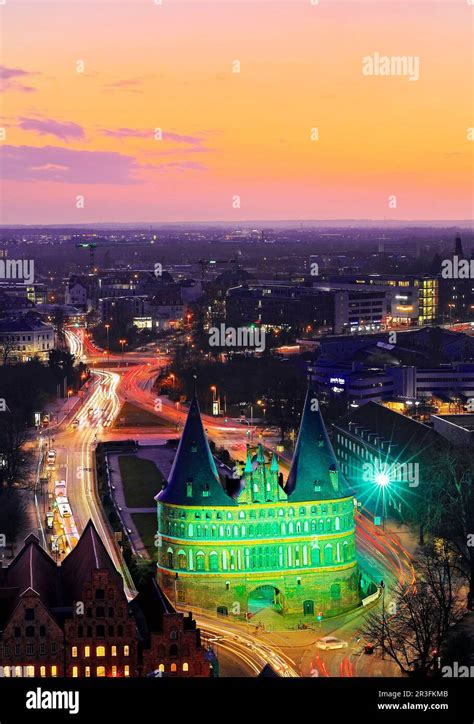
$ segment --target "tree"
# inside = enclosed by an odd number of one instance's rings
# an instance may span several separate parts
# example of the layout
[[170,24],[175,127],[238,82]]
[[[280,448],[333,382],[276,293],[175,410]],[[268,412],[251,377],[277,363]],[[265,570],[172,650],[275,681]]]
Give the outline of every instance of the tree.
[[62,307],[56,306],[53,312],[53,324],[55,329],[57,341],[60,348],[62,349],[66,348],[65,331],[65,327],[66,319],[64,311]]
[[29,470],[29,456],[24,447],[28,437],[27,431],[23,422],[20,414],[8,411],[0,413],[0,456],[1,460],[0,469],[0,494],[5,486],[11,490],[15,483],[23,482],[21,487],[28,487],[25,483]]
[[4,366],[8,364],[8,360],[15,348],[14,342],[4,337],[1,342],[0,349],[1,354],[2,358],[2,363]]
[[403,673],[429,675],[436,670],[440,649],[447,638],[452,625],[461,619],[463,612],[459,590],[459,582],[452,553],[445,542],[440,541],[437,545],[428,546],[421,552],[416,569],[417,577],[415,583],[398,582],[390,594],[391,601],[387,601],[388,595],[384,590],[382,606],[367,616],[362,632],[367,641],[386,654],[395,662]]

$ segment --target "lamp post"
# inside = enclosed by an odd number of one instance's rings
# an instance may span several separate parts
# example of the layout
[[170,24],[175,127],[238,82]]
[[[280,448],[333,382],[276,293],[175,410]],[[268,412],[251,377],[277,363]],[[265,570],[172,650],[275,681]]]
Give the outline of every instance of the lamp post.
[[119,342],[121,346],[122,362],[122,367],[124,364],[124,347],[127,343],[127,340],[125,339],[120,339]]
[[110,366],[110,355],[109,338],[109,334],[110,324],[106,323],[105,325],[107,337],[107,366]]

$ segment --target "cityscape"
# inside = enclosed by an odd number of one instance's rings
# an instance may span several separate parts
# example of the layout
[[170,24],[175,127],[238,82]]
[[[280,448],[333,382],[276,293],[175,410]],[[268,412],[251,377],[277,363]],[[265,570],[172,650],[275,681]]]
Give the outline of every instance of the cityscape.
[[[0,228],[0,724],[34,719],[89,721],[103,698],[118,723],[141,714],[139,700],[165,711],[178,697],[195,717],[196,702],[220,695],[225,706],[249,694],[275,705],[318,706],[318,713],[359,713],[378,720],[471,722],[474,667],[474,247],[472,171],[472,2],[389,2],[142,0],[129,2],[7,3],[0,9],[6,28],[0,80],[5,100],[0,137],[2,146]],[[450,74],[439,57],[440,42],[448,46]]]

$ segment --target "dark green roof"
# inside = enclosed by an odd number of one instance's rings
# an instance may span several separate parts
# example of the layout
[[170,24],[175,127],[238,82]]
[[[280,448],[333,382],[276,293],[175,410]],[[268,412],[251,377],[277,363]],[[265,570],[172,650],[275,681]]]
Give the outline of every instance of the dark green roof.
[[289,497],[289,502],[298,502],[318,500],[328,500],[349,497],[351,493],[346,481],[339,469],[335,455],[324,424],[316,394],[308,389],[300,425],[299,433],[291,466],[285,489]]
[[[205,433],[202,422],[197,397],[193,396],[182,435],[169,477],[167,486],[155,497],[157,501],[170,504],[192,506],[231,506],[236,505],[235,501],[225,492],[221,484],[214,460]],[[188,492],[188,483],[191,483],[190,489]]]

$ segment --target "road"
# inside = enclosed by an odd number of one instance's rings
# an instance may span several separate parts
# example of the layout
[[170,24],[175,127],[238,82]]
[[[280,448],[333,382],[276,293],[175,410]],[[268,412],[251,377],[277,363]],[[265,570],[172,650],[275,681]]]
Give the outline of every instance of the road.
[[[73,512],[74,523],[66,524],[68,538],[74,537],[70,525],[75,525],[80,533],[89,518],[94,521],[118,569],[123,572],[128,597],[134,596],[133,582],[129,578],[94,493],[93,452],[97,439],[111,439],[122,434],[109,428],[125,400],[169,420],[175,428],[182,428],[188,411],[185,407],[155,393],[153,387],[157,373],[169,360],[150,349],[137,353],[128,353],[123,357],[129,364],[122,364],[122,355],[109,354],[109,368],[98,367],[105,362],[103,351],[98,349],[81,332],[67,331],[71,351],[90,365],[93,378],[88,397],[75,417],[78,421],[75,428],[61,426],[55,433],[55,446],[58,457],[58,479],[66,479],[69,498]],[[213,641],[223,654],[226,670],[255,676],[267,662],[285,676],[323,676],[390,675],[394,673],[387,661],[383,662],[376,656],[363,656],[360,634],[362,608],[344,616],[321,622],[319,629],[302,631],[265,631],[256,636],[254,630],[244,623],[227,619],[223,621],[197,609],[192,611],[204,636]],[[362,510],[356,520],[357,545],[365,570],[376,580],[384,580],[388,589],[396,580],[413,581],[413,569],[410,556],[396,537],[379,531]],[[203,421],[210,438],[229,449],[233,456],[245,457],[247,438],[243,427],[238,421],[217,419],[204,414]],[[348,642],[348,647],[337,651],[319,651],[315,646],[316,638],[330,634]],[[290,461],[286,455],[279,459],[284,472],[288,471]],[[273,447],[277,439],[263,440]],[[372,605],[381,605],[380,599]],[[134,438],[140,437],[138,430]]]

